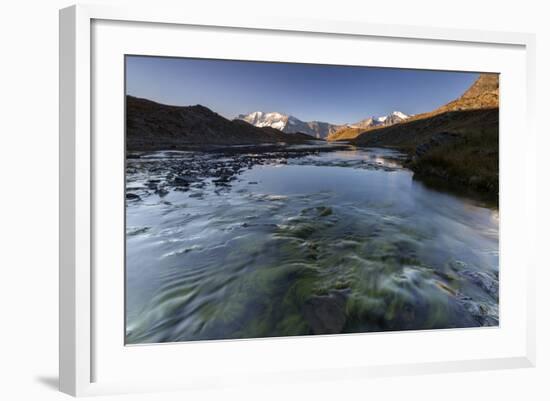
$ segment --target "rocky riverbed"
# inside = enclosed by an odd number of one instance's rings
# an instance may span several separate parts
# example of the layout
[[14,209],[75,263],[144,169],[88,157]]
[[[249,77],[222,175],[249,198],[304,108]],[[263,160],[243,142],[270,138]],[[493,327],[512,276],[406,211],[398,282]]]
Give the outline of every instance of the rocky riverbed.
[[133,344],[192,340],[467,327],[494,326],[499,323],[498,236],[498,210],[472,199],[433,190],[414,180],[413,173],[402,165],[405,156],[395,151],[380,149],[360,149],[338,145],[251,148],[240,147],[203,151],[129,153],[127,158],[126,341]]

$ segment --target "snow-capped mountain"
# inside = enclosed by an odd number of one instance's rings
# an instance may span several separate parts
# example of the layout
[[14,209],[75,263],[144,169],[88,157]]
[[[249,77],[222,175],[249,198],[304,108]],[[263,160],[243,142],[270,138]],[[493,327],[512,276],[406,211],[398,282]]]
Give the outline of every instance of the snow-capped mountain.
[[324,122],[315,121],[305,122],[293,116],[275,112],[265,112],[258,111],[248,114],[242,114],[236,117],[258,127],[271,127],[286,133],[295,133],[300,132],[319,138],[325,138],[331,133],[336,131],[342,127],[341,125],[336,125]]
[[385,125],[389,125],[394,124],[400,122],[409,118],[410,116],[406,114],[399,111],[393,111],[392,113],[387,116],[385,116],[383,121],[381,122]]
[[239,115],[236,119],[241,119],[249,123],[258,127],[265,127],[267,126],[283,131],[285,127],[288,123],[289,117],[283,114],[275,112],[265,113],[260,111],[256,111],[247,115]]
[[369,128],[379,126],[385,126],[394,124],[405,120],[409,118],[410,116],[406,114],[399,111],[394,111],[390,114],[385,116],[375,117],[370,117],[353,124],[348,124],[348,127],[353,128]]
[[305,122],[293,116],[275,112],[265,112],[257,111],[249,114],[242,114],[236,117],[258,127],[271,127],[286,133],[292,133],[301,132],[319,138],[326,138],[330,135],[344,128],[366,128],[391,125],[411,117],[399,111],[395,111],[386,116],[374,117],[370,117],[355,123],[340,125],[316,121]]

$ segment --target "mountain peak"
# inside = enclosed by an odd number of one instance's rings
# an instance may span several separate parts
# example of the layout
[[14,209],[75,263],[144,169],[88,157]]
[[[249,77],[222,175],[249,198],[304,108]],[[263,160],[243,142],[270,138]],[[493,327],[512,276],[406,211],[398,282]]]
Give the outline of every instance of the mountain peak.
[[329,135],[328,140],[341,140],[353,138],[365,131],[376,128],[384,127],[399,123],[412,117],[400,111],[393,111],[391,114],[377,117],[370,117],[353,124],[349,124],[334,132]]
[[243,120],[257,127],[271,127],[286,133],[294,133],[301,132],[319,138],[325,138],[345,128],[369,128],[379,126],[390,125],[404,120],[411,117],[404,113],[399,111],[394,111],[389,115],[377,117],[372,116],[353,124],[333,124],[317,121],[313,121],[305,122],[293,116],[278,112],[270,112],[256,111],[251,113],[238,115],[236,119]]
[[390,114],[397,117],[398,117],[402,119],[406,119],[410,117],[410,116],[402,112],[398,111],[394,111]]
[[499,75],[494,73],[481,73],[477,80],[465,91],[463,95],[456,99],[439,108],[434,112],[455,111],[477,109],[482,109],[499,108]]
[[482,73],[478,78],[472,85],[462,96],[462,98],[475,98],[484,95],[488,93],[494,93],[498,94],[499,86],[499,74],[494,74]]
[[410,116],[402,112],[398,111],[393,111],[391,114],[377,117],[373,116],[360,121],[356,123],[347,125],[347,127],[354,128],[370,128],[378,126],[389,125],[402,121],[409,118]]
[[278,112],[270,112],[256,111],[251,113],[237,116],[237,119],[243,120],[257,127],[271,127],[283,131],[288,122],[289,116],[283,114]]
[[315,121],[305,122],[291,115],[289,115],[279,112],[266,112],[258,111],[253,113],[237,115],[237,119],[243,120],[257,127],[270,127],[289,134],[302,133],[318,138],[324,138],[341,126]]

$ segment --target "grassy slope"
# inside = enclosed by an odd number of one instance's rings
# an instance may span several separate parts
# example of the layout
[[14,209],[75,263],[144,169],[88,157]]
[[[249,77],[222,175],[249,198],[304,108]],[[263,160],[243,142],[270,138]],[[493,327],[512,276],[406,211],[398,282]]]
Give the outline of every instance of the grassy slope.
[[[481,110],[451,111],[426,118],[371,131],[354,139],[352,143],[361,146],[377,146],[398,148],[411,156],[409,167],[420,175],[440,178],[455,184],[466,185],[476,190],[498,195],[498,109],[483,109]],[[428,144],[428,150],[422,155],[417,154],[417,149],[424,144]],[[438,144],[431,139],[436,136],[443,138]]]
[[331,134],[330,133],[326,140],[333,141],[341,141],[353,139],[357,137],[361,133],[366,131],[366,129],[362,128],[348,127],[344,127]]
[[357,146],[375,146],[396,148],[410,154],[409,167],[420,176],[443,180],[451,184],[465,186],[479,192],[483,192],[496,199],[498,195],[498,168],[499,164],[498,155],[499,144],[498,133],[499,119],[498,96],[498,75],[482,74],[478,80],[459,98],[431,112],[416,116],[401,123],[364,132],[349,141]]

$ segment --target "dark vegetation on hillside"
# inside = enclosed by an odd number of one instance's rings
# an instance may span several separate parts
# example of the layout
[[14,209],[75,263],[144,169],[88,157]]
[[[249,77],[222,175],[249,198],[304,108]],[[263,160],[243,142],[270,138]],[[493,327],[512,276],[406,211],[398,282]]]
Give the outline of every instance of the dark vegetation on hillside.
[[499,181],[498,172],[499,161],[498,156],[498,145],[499,141],[498,130],[498,108],[481,110],[452,111],[427,118],[404,123],[357,138],[353,143],[362,146],[397,148],[410,154],[409,167],[420,176],[430,176],[458,184],[470,186],[477,190],[497,194]]

